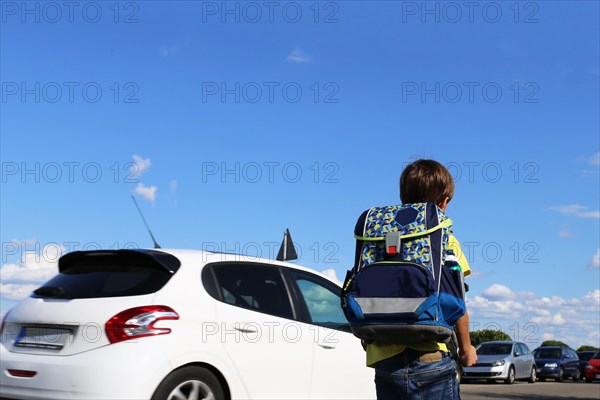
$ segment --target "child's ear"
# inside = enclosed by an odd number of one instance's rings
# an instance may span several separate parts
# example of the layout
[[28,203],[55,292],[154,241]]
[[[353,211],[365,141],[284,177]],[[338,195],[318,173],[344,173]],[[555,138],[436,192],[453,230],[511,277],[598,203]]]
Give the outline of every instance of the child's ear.
[[443,201],[438,205],[441,210],[445,212],[448,204],[450,200],[450,198],[449,197],[445,197]]

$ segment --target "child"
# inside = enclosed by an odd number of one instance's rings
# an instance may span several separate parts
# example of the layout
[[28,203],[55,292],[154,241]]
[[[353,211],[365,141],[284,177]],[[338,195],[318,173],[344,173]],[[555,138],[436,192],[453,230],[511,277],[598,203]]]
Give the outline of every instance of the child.
[[[397,399],[428,399],[435,400],[460,399],[456,379],[456,366],[445,343],[431,342],[407,345],[399,344],[385,344],[375,342],[367,345],[367,365],[375,368],[375,381],[378,400]],[[444,212],[454,193],[454,181],[447,169],[435,160],[418,160],[405,167],[400,178],[400,196],[403,204],[434,202]],[[455,325],[459,348],[459,361],[464,367],[473,365],[478,358],[470,340],[468,312]],[[470,268],[457,240],[451,234],[448,246],[454,250],[459,265],[465,276],[470,274]]]

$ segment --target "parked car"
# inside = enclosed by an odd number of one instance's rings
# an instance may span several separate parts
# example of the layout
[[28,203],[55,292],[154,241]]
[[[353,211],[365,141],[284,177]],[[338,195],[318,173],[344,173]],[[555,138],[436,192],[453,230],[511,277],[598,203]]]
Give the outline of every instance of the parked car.
[[463,368],[462,378],[462,382],[473,379],[486,379],[491,382],[501,379],[506,383],[511,384],[516,380],[526,380],[531,383],[535,383],[536,379],[536,369],[534,357],[528,347],[524,343],[511,341],[492,341],[479,344],[476,349],[478,357],[477,363],[473,366]]
[[577,382],[580,378],[579,359],[575,351],[569,347],[559,346],[546,346],[537,348],[533,353],[536,361],[537,369],[537,373],[539,380],[543,381],[547,378],[552,378],[561,383],[564,379],[571,378]]
[[365,355],[359,340],[352,335],[340,307],[340,287],[324,275],[291,263],[201,251],[200,250],[108,250],[75,252],[64,255],[59,261],[59,273],[11,310],[2,322],[0,348],[0,392],[2,397],[67,400],[100,399],[271,399],[376,398],[372,370],[365,367]]
[[594,357],[589,360],[586,366],[585,374],[585,378],[586,382],[590,383],[594,380],[600,380],[600,351],[595,353]]
[[577,355],[579,359],[579,362],[580,376],[583,377],[585,376],[585,371],[589,360],[593,358],[596,353],[596,351],[576,351]]

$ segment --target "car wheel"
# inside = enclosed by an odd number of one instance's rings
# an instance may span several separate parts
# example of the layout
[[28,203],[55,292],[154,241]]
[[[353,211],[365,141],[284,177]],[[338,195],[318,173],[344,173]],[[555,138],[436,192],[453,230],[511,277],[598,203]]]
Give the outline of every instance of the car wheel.
[[573,376],[573,380],[577,382],[578,381],[579,381],[581,377],[581,373],[579,369],[578,368]]
[[220,400],[225,398],[223,389],[217,378],[208,370],[204,368],[195,366],[189,366],[174,371],[165,378],[158,387],[152,397],[152,400],[178,400],[182,399],[191,400]]
[[585,379],[586,383],[592,383],[592,379],[586,377]]
[[557,378],[556,379],[557,382],[563,382],[564,378],[564,369],[561,367],[559,371],[559,374]]
[[513,384],[515,380],[515,370],[513,366],[509,366],[508,377],[503,381],[507,384]]
[[528,381],[530,383],[535,383],[536,381],[537,375],[537,371],[535,366],[533,366],[531,370],[531,372]]

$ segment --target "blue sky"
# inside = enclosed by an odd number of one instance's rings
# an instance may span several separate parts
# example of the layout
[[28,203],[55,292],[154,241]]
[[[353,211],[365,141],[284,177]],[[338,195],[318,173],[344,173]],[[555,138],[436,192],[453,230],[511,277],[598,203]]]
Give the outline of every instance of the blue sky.
[[369,206],[399,203],[398,178],[404,164],[418,158],[434,158],[445,164],[456,178],[456,194],[448,210],[474,272],[470,280],[469,304],[474,329],[497,327],[534,347],[546,339],[563,340],[575,348],[583,344],[600,345],[600,271],[599,6],[597,2],[460,2],[168,2],[80,2],[70,8],[61,2],[2,2],[0,34],[2,191],[0,195],[2,252],[0,312],[5,312],[55,271],[56,258],[67,250],[152,246],[129,196],[135,195],[162,247],[239,251],[252,255],[273,256],[286,227],[301,250],[300,264],[342,277],[353,261],[353,226],[358,215]]

